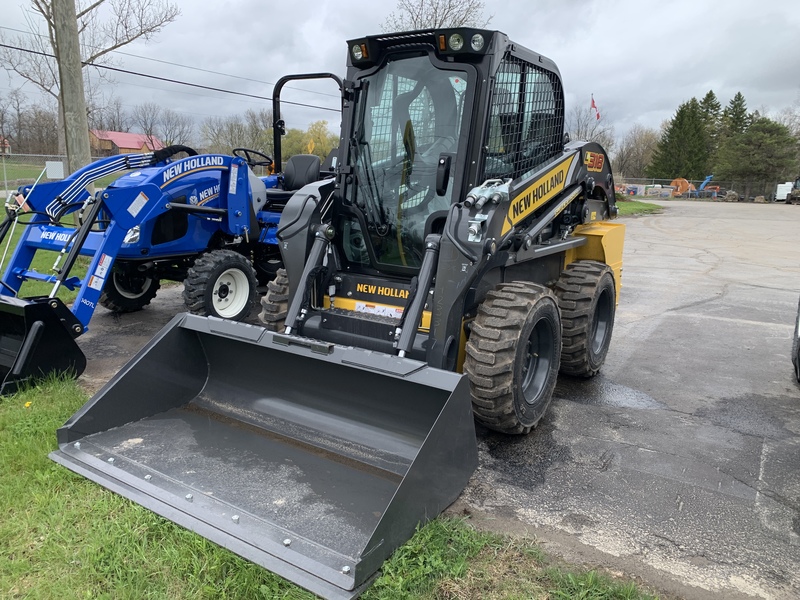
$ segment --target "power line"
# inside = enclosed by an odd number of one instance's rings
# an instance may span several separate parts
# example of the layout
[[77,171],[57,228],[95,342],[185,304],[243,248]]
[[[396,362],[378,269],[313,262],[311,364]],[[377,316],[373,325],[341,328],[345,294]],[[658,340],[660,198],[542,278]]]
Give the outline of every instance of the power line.
[[[137,55],[119,50],[113,50],[112,53],[173,66],[216,75],[228,77],[245,81],[267,85],[274,87],[276,84],[272,82],[264,81],[210,70],[159,59]],[[291,86],[286,87],[308,93],[338,98],[338,95]],[[29,35],[45,38],[43,34],[13,28],[4,26],[0,26],[1,29]]]
[[[257,99],[262,100],[272,101],[273,98],[229,90],[198,84],[142,73],[120,68],[88,62],[82,62],[83,65],[90,66],[97,68],[171,83],[213,91]],[[56,57],[48,53],[0,43],[0,47],[47,57],[52,58]],[[309,108],[312,108],[334,112],[342,112],[338,109],[304,103],[282,100],[280,103]]]

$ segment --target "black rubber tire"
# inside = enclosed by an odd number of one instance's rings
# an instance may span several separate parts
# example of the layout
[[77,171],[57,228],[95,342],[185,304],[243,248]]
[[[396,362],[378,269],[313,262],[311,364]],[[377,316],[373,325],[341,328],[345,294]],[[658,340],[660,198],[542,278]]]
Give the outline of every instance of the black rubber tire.
[[160,287],[160,281],[151,274],[139,271],[135,265],[118,260],[113,266],[104,286],[99,300],[100,304],[112,312],[121,313],[126,313],[138,311],[147,306],[156,295]]
[[563,343],[560,364],[560,372],[566,375],[589,378],[597,374],[605,361],[612,336],[616,305],[616,293],[613,272],[609,266],[603,263],[594,261],[578,261],[567,266],[556,283],[555,290],[562,318],[562,337]]
[[289,291],[289,281],[287,271],[284,268],[278,269],[276,277],[268,283],[268,290],[265,296],[262,297],[261,304],[262,310],[259,317],[265,328],[272,331],[281,332],[284,330],[286,316],[288,311]]
[[218,317],[236,321],[244,320],[251,312],[257,297],[257,282],[255,269],[247,258],[236,252],[229,250],[214,250],[201,255],[190,269],[184,282],[183,299],[189,311],[195,314]]
[[796,379],[800,384],[800,305],[799,303],[794,332],[792,348],[792,359],[794,367]]
[[527,282],[502,283],[487,294],[471,327],[470,337],[466,347],[464,370],[470,382],[473,408],[476,418],[488,428],[507,434],[528,434],[544,415],[551,400],[558,373],[561,344],[561,324],[558,305],[554,294],[547,287]]

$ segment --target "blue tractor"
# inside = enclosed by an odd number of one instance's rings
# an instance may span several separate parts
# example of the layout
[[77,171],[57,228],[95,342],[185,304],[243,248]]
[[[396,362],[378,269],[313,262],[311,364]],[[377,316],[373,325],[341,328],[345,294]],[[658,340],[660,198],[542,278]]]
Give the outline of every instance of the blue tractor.
[[[320,177],[318,157],[304,154],[290,159],[282,175],[255,176],[252,167],[272,165],[270,157],[253,150],[238,148],[233,155],[199,154],[185,146],[172,146],[152,153],[122,155],[103,158],[58,181],[20,188],[16,202],[6,206],[7,217],[0,227],[0,242],[11,235],[17,223],[25,226],[0,283],[0,393],[14,392],[21,382],[53,372],[71,372],[77,376],[84,370],[87,361],[74,339],[87,331],[90,320],[98,304],[116,312],[131,312],[145,307],[156,295],[162,280],[183,281],[185,306],[192,313],[234,320],[246,319],[259,296],[282,264],[275,235],[288,192]],[[30,267],[37,250],[55,251],[58,257],[50,273],[37,272]],[[53,283],[48,296],[19,297],[21,285],[29,279]],[[88,184],[121,171],[128,171],[106,188],[92,195],[87,191]],[[62,286],[78,293],[70,309],[56,296]],[[71,274],[79,256],[91,257],[84,278]]]

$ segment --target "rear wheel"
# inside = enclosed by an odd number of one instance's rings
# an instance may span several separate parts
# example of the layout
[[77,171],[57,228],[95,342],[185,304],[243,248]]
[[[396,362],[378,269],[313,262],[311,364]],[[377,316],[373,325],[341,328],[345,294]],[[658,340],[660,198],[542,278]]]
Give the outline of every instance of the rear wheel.
[[282,332],[285,325],[285,319],[288,311],[289,289],[289,283],[287,271],[282,268],[277,271],[275,279],[269,282],[267,294],[261,300],[262,310],[259,317],[267,330]]
[[215,250],[200,256],[189,270],[184,283],[183,299],[188,309],[191,313],[223,318],[238,321],[245,319],[249,314],[254,304],[257,295],[256,286],[256,273],[249,260],[239,253],[229,250]]
[[555,290],[561,312],[563,345],[561,353],[560,369],[563,374],[582,377],[591,377],[597,374],[606,359],[612,335],[616,304],[616,294],[612,270],[606,264],[593,261],[580,261],[571,264],[563,271],[556,285]]
[[149,303],[155,297],[160,286],[160,282],[155,276],[152,268],[144,271],[139,270],[137,265],[118,260],[114,265],[107,279],[98,303],[111,311],[121,313],[134,312],[140,310]]
[[557,377],[561,347],[561,325],[558,305],[552,292],[543,286],[526,282],[503,283],[487,294],[472,325],[464,368],[469,378],[475,415],[488,428],[509,434],[526,434],[535,426],[544,414],[551,400]]
[[792,354],[792,359],[794,366],[796,379],[800,384],[800,305],[799,303],[793,339]]

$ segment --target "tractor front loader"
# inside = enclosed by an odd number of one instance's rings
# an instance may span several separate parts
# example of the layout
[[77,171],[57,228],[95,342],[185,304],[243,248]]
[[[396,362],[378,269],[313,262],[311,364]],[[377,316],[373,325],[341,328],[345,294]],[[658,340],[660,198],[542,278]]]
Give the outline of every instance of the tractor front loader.
[[[200,155],[186,146],[174,146],[151,153],[114,156],[96,161],[63,180],[21,189],[20,205],[7,207],[7,218],[0,227],[0,242],[12,243],[13,228],[22,222],[23,230],[0,282],[0,393],[14,392],[21,382],[55,372],[69,372],[78,376],[87,362],[75,339],[86,331],[98,304],[116,312],[132,312],[151,303],[163,279],[184,281],[184,299],[191,312],[240,320],[247,316],[257,300],[256,285],[266,286],[281,264],[275,235],[283,203],[270,202],[268,188],[281,195],[277,176],[257,178],[247,165],[270,159],[241,148],[244,158],[219,155]],[[39,281],[52,284],[49,296],[20,297],[25,281]],[[37,251],[50,251],[55,262],[51,273],[35,271],[32,267],[34,256]],[[103,190],[90,196],[87,184],[121,171],[129,171]],[[87,273],[82,279],[71,274],[79,256],[91,257]],[[61,287],[78,291],[70,310],[56,295]],[[186,158],[174,159],[180,153],[188,154]]]
[[504,434],[526,434],[538,424],[550,402],[558,373],[590,378],[600,370],[609,347],[620,286],[624,226],[608,222],[616,216],[613,179],[604,149],[595,143],[569,142],[564,133],[564,92],[554,62],[511,41],[501,32],[461,28],[379,35],[348,41],[348,71],[342,94],[343,116],[336,177],[303,186],[285,203],[277,234],[283,264],[262,302],[262,327],[192,315],[178,316],[58,431],[59,448],[52,459],[326,598],[354,598],[370,583],[384,560],[424,522],[435,517],[460,494],[477,465],[474,419]]

